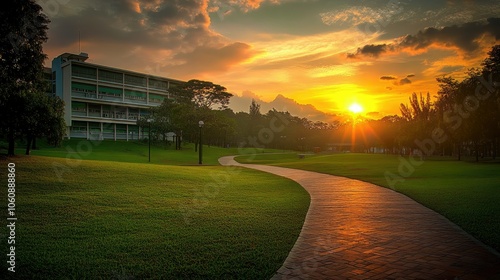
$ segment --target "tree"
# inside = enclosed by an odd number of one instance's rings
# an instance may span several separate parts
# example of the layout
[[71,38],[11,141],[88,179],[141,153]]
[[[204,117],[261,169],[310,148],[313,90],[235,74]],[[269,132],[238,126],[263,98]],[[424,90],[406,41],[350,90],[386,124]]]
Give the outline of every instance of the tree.
[[49,144],[55,145],[59,145],[65,133],[64,112],[64,103],[59,97],[42,93],[31,95],[27,103],[26,111],[30,113],[26,115],[26,128],[24,132],[27,141],[26,146],[26,155],[30,154],[31,145],[37,137],[46,137]]
[[498,149],[498,142],[500,135],[500,95],[498,89],[498,83],[500,71],[500,46],[496,45],[491,50],[488,57],[482,63],[483,68],[474,68],[469,70],[465,79],[459,82],[449,77],[438,78],[440,88],[438,92],[438,99],[436,103],[436,107],[439,113],[439,123],[440,125],[458,148],[458,160],[461,156],[462,146],[467,146],[469,151],[473,151],[477,162],[480,156],[489,156],[496,157]]
[[430,119],[430,115],[432,111],[432,105],[430,101],[430,96],[429,92],[424,100],[422,94],[420,94],[420,100],[414,92],[409,99],[410,103],[410,106],[403,104],[400,105],[400,110],[404,119],[408,120],[406,121],[421,120],[427,121]]
[[260,106],[261,108],[260,104],[257,104],[255,100],[256,99],[252,99],[252,100],[249,111],[250,116],[252,119],[256,119],[260,117],[261,117]]
[[483,73],[488,74],[486,73],[491,73],[497,77],[495,78],[499,78],[498,76],[500,73],[500,45],[496,45],[492,47],[492,49],[488,52],[488,56],[482,63],[483,69]]
[[3,6],[0,13],[0,114],[0,133],[8,139],[8,155],[14,155],[14,147],[16,138],[22,137],[38,128],[32,126],[42,122],[32,123],[29,110],[31,102],[36,99],[38,94],[45,94],[43,80],[43,63],[46,57],[42,49],[42,44],[47,41],[48,18],[42,12],[42,8],[33,0],[18,0]]
[[212,83],[212,82],[196,80],[193,79],[171,90],[173,94],[177,98],[179,102],[188,103],[193,102],[196,107],[199,108],[203,107],[212,109],[214,106],[217,109],[226,109],[229,103],[229,101],[232,95],[226,91],[226,88],[220,85]]
[[[492,152],[493,158],[496,158],[498,152],[500,133],[500,90],[499,92],[500,84],[500,45],[494,45],[488,54],[488,56],[482,63],[483,68],[482,71],[482,82],[483,90],[488,90],[492,96],[491,95],[491,100],[488,100],[488,128],[489,134],[492,144]],[[489,85],[484,85],[486,84],[490,83]]]
[[247,128],[246,132],[249,136],[253,136],[257,135],[259,130],[263,127],[262,123],[263,121],[263,117],[260,111],[260,109],[261,105],[257,103],[253,98],[250,106],[249,109],[249,122],[246,123],[243,127]]
[[432,120],[435,116],[433,106],[430,100],[430,95],[428,92],[425,98],[420,93],[419,98],[416,93],[413,93],[409,99],[411,105],[403,104],[400,105],[400,111],[405,122],[402,128],[404,132],[400,136],[402,144],[408,148],[413,148],[417,147],[417,140],[420,139],[430,137],[433,126]]

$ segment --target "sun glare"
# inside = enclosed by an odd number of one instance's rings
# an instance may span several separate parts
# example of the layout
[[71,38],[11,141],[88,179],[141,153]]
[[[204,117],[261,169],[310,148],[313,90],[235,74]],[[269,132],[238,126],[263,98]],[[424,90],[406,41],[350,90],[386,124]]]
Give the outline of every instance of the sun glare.
[[357,103],[354,103],[349,106],[349,109],[351,112],[356,114],[362,112],[363,110],[362,106]]

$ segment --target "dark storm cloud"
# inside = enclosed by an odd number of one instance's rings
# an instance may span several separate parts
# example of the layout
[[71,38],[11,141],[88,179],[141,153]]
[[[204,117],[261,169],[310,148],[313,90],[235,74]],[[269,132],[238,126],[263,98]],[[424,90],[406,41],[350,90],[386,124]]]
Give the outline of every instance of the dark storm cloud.
[[384,53],[391,51],[398,51],[402,50],[415,51],[424,50],[435,44],[447,47],[455,47],[467,53],[472,53],[480,48],[479,40],[485,35],[493,36],[496,40],[500,40],[500,18],[490,18],[485,21],[480,21],[470,22],[460,25],[456,25],[439,28],[430,27],[420,31],[414,35],[407,35],[401,39],[399,43],[390,44],[366,45],[357,49],[356,53],[351,53],[347,55],[350,59],[362,56],[377,57]]

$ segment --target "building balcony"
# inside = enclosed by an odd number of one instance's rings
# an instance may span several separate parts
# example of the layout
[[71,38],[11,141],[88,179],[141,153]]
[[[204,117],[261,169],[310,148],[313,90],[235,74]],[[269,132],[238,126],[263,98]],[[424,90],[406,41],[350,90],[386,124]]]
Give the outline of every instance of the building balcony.
[[139,97],[133,96],[125,96],[125,97],[124,101],[128,103],[141,104],[147,104],[147,102],[146,98]]
[[[133,98],[125,96],[125,99],[122,99],[122,96],[118,96],[98,94],[96,93],[86,92],[72,91],[72,97],[81,99],[99,101],[105,101],[113,103],[125,104],[140,105],[148,105],[146,100],[144,97],[143,99],[139,98]],[[160,105],[156,103],[155,103],[154,105]]]
[[73,138],[87,138],[87,131],[70,131],[70,137]]
[[72,97],[76,97],[90,99],[97,99],[97,93],[77,91],[73,90],[72,93]]
[[138,117],[137,115],[130,115],[128,116],[125,114],[99,113],[88,113],[80,111],[73,111],[72,113],[72,117],[76,117],[92,119],[101,119],[105,120],[118,121],[130,123],[134,123],[137,121]]

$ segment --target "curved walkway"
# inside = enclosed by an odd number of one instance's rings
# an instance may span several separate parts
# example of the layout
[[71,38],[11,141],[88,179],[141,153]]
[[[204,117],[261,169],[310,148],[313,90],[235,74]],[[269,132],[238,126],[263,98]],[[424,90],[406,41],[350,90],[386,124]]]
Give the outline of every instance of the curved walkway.
[[224,157],[218,160],[223,165],[234,165],[263,171],[292,179],[304,187],[311,195],[311,203],[300,235],[284,263],[272,279],[444,279],[455,280],[478,279],[500,279],[500,256],[486,247],[442,216],[407,197],[394,191],[361,181],[313,172],[279,167],[236,163],[233,157]]

